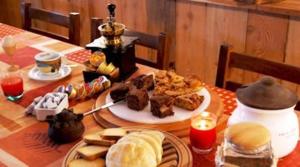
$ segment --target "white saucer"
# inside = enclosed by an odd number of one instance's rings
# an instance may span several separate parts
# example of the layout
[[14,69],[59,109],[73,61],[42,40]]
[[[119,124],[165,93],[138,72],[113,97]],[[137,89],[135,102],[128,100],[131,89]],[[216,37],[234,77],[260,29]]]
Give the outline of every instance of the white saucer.
[[29,72],[28,74],[29,78],[34,79],[32,80],[45,81],[54,81],[59,80],[66,77],[71,74],[71,70],[72,71],[70,67],[68,66],[62,65],[58,73],[59,74],[50,75],[46,75],[40,72],[37,67],[33,67]]
[[[174,115],[172,116],[168,116],[164,118],[160,118],[153,116],[151,112],[150,111],[150,104],[147,105],[143,110],[139,111],[135,111],[131,109],[128,108],[126,102],[121,102],[113,106],[109,107],[109,110],[116,116],[122,119],[133,122],[149,124],[160,124],[177,122],[179,121],[183,121],[191,118],[193,114],[206,110],[209,105],[211,101],[211,96],[207,89],[206,88],[202,88],[198,93],[200,95],[204,96],[204,100],[200,106],[196,109],[194,111],[190,111],[174,106],[173,107]],[[112,102],[113,101],[110,96],[110,94],[107,94],[106,99],[106,103]],[[149,96],[151,96],[153,92],[149,92]]]

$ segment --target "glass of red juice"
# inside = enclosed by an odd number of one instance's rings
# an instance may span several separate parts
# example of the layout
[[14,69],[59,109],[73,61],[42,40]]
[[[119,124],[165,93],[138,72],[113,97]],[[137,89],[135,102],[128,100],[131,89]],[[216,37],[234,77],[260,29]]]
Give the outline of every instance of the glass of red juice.
[[23,80],[20,72],[18,71],[13,71],[15,72],[10,72],[4,73],[1,75],[0,82],[1,86],[4,96],[6,96],[8,100],[13,101],[20,100],[18,99],[22,98],[24,90],[23,87]]
[[190,135],[190,140],[193,151],[199,154],[204,154],[209,153],[212,149],[216,141],[216,128],[217,118],[213,113],[207,112],[201,112],[192,116],[191,120]]

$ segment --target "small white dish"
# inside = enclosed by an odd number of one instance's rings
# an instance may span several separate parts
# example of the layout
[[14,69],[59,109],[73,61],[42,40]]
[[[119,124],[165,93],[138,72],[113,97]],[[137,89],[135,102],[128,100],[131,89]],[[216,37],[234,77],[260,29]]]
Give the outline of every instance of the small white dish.
[[46,75],[40,72],[38,68],[36,66],[31,69],[28,74],[29,78],[34,79],[32,80],[45,81],[56,81],[64,78],[71,74],[72,69],[68,66],[64,65],[62,65],[58,73],[53,75]]
[[55,94],[59,94],[59,95],[64,98],[60,99],[60,102],[57,107],[53,109],[45,108],[42,107],[42,102],[43,104],[46,100],[47,95],[51,95],[55,93],[52,92],[51,93],[47,93],[38,103],[34,108],[35,112],[35,113],[37,120],[41,121],[45,121],[48,115],[49,116],[53,116],[62,112],[64,108],[68,108],[69,107],[68,96],[66,93],[60,93],[56,92]]

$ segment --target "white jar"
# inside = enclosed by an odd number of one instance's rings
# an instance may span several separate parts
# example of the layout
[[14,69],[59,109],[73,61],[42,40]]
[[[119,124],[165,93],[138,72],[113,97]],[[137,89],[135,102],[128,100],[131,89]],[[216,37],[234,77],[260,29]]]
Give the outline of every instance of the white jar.
[[274,150],[274,155],[279,158],[286,156],[294,150],[298,142],[299,136],[299,130],[298,119],[294,109],[295,106],[288,108],[284,109],[272,110],[258,109],[251,107],[245,105],[238,100],[237,101],[237,107],[234,111],[229,119],[228,124],[230,125],[241,122],[250,122],[248,121],[259,123],[268,128],[271,133],[271,143]]

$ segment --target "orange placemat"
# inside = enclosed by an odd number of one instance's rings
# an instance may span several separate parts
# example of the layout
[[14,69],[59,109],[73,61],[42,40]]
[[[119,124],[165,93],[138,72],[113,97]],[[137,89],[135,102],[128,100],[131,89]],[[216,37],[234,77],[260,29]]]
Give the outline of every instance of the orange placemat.
[[[13,63],[20,66],[22,68],[27,66],[30,65],[34,64],[35,60],[34,61],[34,56],[38,53],[42,52],[41,51],[31,47],[26,47],[17,49],[13,57]],[[7,54],[3,53],[1,53],[0,56],[0,61],[5,62],[5,63],[10,64],[10,58]]]
[[79,141],[79,140],[72,143],[59,145],[60,144],[56,144],[49,139],[47,133],[48,126],[47,123],[37,123],[20,131],[0,140],[0,149],[4,150],[6,154],[10,155],[29,166],[35,166],[39,167],[48,165],[53,162],[65,156],[65,155],[71,147]]

